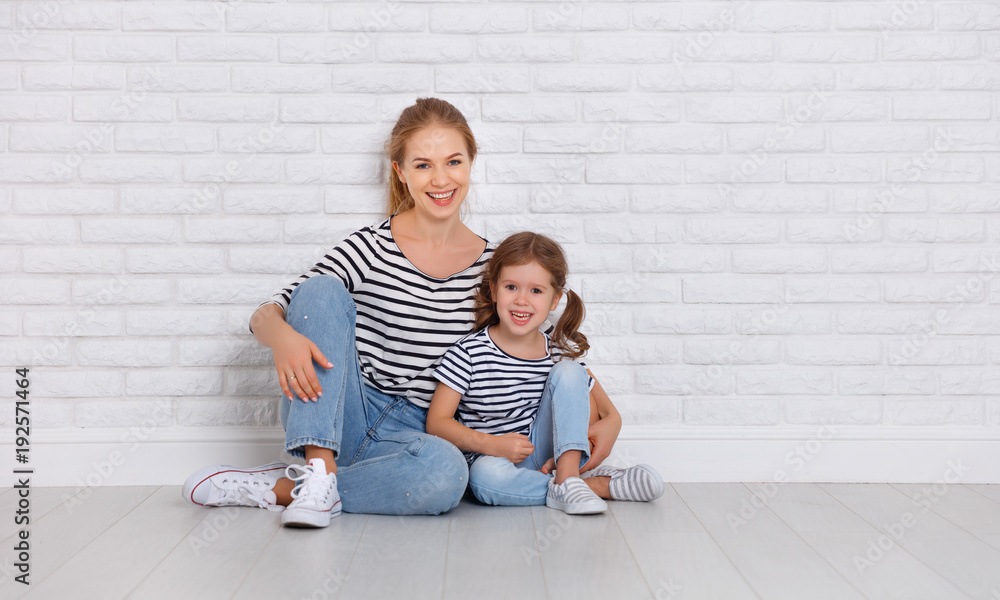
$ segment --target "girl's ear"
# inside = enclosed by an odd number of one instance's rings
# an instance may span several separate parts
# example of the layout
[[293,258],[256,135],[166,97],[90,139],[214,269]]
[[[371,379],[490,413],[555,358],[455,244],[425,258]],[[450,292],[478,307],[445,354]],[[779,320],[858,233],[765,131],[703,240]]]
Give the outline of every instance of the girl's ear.
[[564,294],[560,291],[555,294],[555,295],[551,306],[549,310],[552,311],[556,308],[563,295]]

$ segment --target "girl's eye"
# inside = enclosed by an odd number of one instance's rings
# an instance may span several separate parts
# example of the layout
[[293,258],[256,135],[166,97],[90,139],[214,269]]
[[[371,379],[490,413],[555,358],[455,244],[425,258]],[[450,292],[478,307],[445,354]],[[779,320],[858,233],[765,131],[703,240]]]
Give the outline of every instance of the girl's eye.
[[541,294],[542,292],[541,290],[537,288],[533,288],[532,291],[535,294]]
[[505,289],[512,291],[514,291],[516,288],[517,287],[512,284],[507,284],[505,287]]

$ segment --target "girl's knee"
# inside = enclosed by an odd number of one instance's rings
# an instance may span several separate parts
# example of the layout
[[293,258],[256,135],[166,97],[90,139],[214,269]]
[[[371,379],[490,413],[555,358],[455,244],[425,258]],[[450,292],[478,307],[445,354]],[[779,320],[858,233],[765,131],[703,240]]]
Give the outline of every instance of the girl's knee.
[[463,454],[455,446],[444,440],[430,435],[426,435],[408,444],[407,450],[417,464],[412,466],[413,472],[420,473],[419,482],[407,498],[407,507],[412,514],[440,514],[451,510],[459,504],[468,484],[469,470]]
[[582,382],[589,382],[589,376],[584,366],[573,361],[567,360],[562,360],[554,364],[548,376],[548,380],[549,384],[554,385],[564,384],[569,381]]

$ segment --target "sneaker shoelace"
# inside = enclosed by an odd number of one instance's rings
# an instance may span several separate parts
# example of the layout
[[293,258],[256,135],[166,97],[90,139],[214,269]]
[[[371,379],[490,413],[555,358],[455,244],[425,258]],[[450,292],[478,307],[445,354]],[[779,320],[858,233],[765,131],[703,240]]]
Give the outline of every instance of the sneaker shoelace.
[[[313,500],[317,505],[322,505],[328,502],[330,491],[329,479],[334,474],[321,473],[311,465],[289,465],[286,469],[286,477],[296,483],[296,487],[292,490],[291,495],[295,502],[300,496],[304,496],[303,501]],[[297,476],[293,476],[293,469],[303,472]]]
[[217,505],[253,505],[273,511],[280,510],[284,508],[268,502],[264,496],[269,489],[267,482],[256,478],[246,479],[227,478],[223,478],[221,482],[213,480],[212,483],[217,493],[217,497],[211,503]]

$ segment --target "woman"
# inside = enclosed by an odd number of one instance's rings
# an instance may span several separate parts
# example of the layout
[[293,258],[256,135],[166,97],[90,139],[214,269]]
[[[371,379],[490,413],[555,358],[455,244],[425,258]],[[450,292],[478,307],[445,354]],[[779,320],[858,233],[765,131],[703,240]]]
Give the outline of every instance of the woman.
[[[446,350],[473,328],[474,293],[493,248],[461,222],[460,209],[469,191],[471,167],[478,148],[464,116],[448,102],[424,97],[403,111],[386,146],[391,165],[386,221],[357,231],[332,249],[315,266],[262,305],[251,318],[251,330],[260,344],[271,348],[283,393],[280,419],[286,431],[286,451],[307,461],[303,466],[278,463],[244,470],[220,464],[201,469],[186,480],[183,492],[187,501],[206,506],[244,505],[281,510],[284,525],[322,527],[341,511],[390,514],[440,514],[457,506],[467,485],[468,471],[463,454],[451,444],[425,432],[426,411],[437,383],[432,373]],[[620,416],[598,384],[594,391],[601,419],[591,427],[592,459],[584,469],[595,467],[608,456],[620,429]]]

